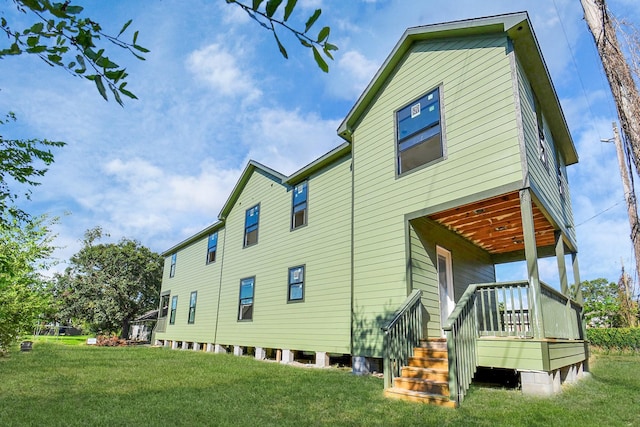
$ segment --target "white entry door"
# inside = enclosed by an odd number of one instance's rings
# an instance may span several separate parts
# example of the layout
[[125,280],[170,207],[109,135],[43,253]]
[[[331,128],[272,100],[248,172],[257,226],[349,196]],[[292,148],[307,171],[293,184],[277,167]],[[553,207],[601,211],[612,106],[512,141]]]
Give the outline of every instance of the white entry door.
[[[439,293],[441,317],[441,326],[445,324],[449,316],[455,307],[454,298],[452,264],[451,252],[437,245],[437,264],[439,288]],[[442,336],[444,336],[444,331],[442,331]]]

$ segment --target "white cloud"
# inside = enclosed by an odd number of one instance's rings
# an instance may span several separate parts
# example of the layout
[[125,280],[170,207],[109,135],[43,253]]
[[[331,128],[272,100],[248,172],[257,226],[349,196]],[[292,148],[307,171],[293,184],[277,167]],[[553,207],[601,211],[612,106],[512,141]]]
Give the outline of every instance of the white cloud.
[[335,67],[332,71],[334,74],[329,84],[329,90],[334,96],[349,100],[354,100],[362,93],[377,71],[380,65],[377,61],[371,60],[366,57],[361,53],[355,50],[349,50],[339,56]]
[[337,120],[324,120],[316,114],[312,113],[304,114],[297,111],[288,111],[284,109],[261,109],[256,114],[255,121],[245,129],[243,136],[244,141],[251,145],[246,160],[253,159],[284,174],[290,174],[341,143],[336,134],[336,129],[339,123]]
[[195,51],[190,54],[187,60],[187,66],[190,72],[194,74],[200,80],[206,82],[209,86],[220,94],[231,97],[247,97],[252,99],[260,96],[260,91],[256,86],[250,74],[243,72],[239,63],[238,58],[218,44],[215,43]]

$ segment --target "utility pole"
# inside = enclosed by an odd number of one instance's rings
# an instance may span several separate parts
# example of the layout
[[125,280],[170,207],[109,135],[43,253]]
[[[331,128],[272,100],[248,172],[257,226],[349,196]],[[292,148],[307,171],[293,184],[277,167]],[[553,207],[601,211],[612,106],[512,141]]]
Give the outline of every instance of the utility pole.
[[[625,200],[626,203],[631,232],[630,236],[634,250],[636,262],[636,274],[637,280],[640,280],[640,230],[638,222],[637,202],[634,189],[632,188],[629,172],[629,167],[625,158],[623,146],[615,121],[612,125],[614,135],[613,140],[615,146],[621,175]],[[612,140],[605,140],[604,141],[609,142]]]
[[628,64],[622,52],[613,26],[605,4],[605,0],[581,0],[585,19],[593,36],[616,104],[622,131],[630,147],[630,151],[636,170],[640,175],[640,96]]

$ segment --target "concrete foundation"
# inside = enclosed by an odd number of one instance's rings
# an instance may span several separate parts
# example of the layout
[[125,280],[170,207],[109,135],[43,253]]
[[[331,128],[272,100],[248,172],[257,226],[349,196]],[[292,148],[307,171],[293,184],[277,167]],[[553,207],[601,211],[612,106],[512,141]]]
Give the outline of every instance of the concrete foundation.
[[551,396],[562,391],[562,385],[575,383],[584,376],[584,367],[582,362],[577,364],[568,366],[550,372],[542,371],[520,371],[522,393],[535,396]]
[[256,347],[255,350],[255,359],[259,360],[263,360],[266,359],[266,353],[265,349],[260,347]]
[[330,366],[330,360],[329,355],[325,352],[316,352],[316,361],[315,363],[316,367],[324,368]]
[[196,342],[194,342],[193,346],[193,350],[195,351],[199,351],[201,348],[201,344]]
[[215,344],[214,347],[214,353],[224,354],[228,352],[227,351],[223,346],[219,344]]
[[214,344],[211,343],[207,343],[206,346],[206,352],[213,352],[214,350]]
[[372,358],[361,356],[352,356],[352,372],[357,375],[367,375],[371,374],[375,372],[381,372],[380,360]]
[[285,364],[292,363],[294,360],[294,352],[291,350],[287,349],[283,349],[282,352],[282,358],[280,362],[281,363]]
[[232,353],[236,356],[242,356],[243,354],[243,347],[239,346],[234,346],[234,353]]
[[179,343],[178,341],[172,341],[171,348],[175,350],[176,349],[178,349]]

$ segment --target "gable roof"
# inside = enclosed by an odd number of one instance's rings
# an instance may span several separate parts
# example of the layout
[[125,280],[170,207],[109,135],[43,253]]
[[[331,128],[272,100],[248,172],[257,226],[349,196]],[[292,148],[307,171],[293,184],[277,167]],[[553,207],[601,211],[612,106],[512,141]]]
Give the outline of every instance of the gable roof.
[[513,42],[514,48],[544,111],[548,113],[546,117],[558,148],[563,152],[567,165],[573,164],[578,161],[577,153],[556,93],[526,11],[508,14],[408,28],[338,128],[337,132],[345,140],[351,142],[353,132],[365,112],[405,55],[415,42],[455,37],[466,37],[489,34],[506,33]]

